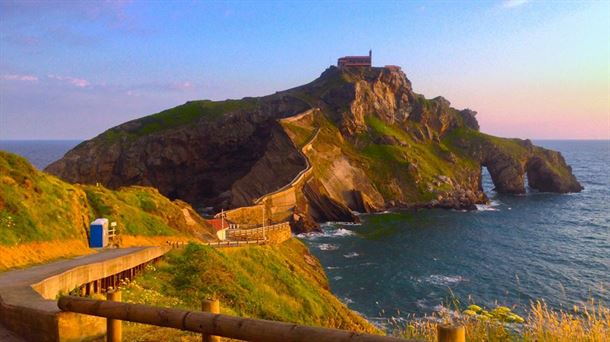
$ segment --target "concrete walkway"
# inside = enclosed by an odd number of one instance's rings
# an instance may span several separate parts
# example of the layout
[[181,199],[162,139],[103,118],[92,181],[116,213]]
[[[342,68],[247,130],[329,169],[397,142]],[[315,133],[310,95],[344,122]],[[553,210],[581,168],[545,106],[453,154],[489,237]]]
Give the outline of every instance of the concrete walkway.
[[51,263],[34,266],[28,268],[0,273],[0,292],[3,288],[27,285],[32,285],[52,276],[80,266],[108,260],[124,256],[144,249],[148,247],[134,247],[130,248],[104,250],[98,253],[81,256],[70,259],[57,261]]
[[0,324],[0,341],[5,342],[26,342],[23,339],[15,335],[4,327],[4,326]]
[[121,249],[109,249],[98,253],[7,272],[0,274],[0,323],[7,329],[28,340],[37,341],[56,341],[66,339],[79,333],[84,324],[93,328],[99,326],[99,322],[93,322],[94,318],[90,318],[83,315],[61,312],[57,306],[56,298],[59,293],[66,293],[79,286],[114,275],[151,261],[163,255],[172,248],[168,247],[136,247]]

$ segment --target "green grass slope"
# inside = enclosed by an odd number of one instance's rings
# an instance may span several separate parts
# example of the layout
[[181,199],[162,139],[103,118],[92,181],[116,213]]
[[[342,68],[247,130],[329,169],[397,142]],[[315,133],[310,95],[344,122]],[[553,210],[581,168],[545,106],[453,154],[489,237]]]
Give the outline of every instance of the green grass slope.
[[[200,310],[202,299],[217,297],[221,302],[221,313],[240,316],[299,323],[309,325],[339,328],[365,332],[378,332],[375,328],[360,316],[350,310],[329,291],[326,277],[318,261],[310,255],[306,247],[295,238],[276,246],[260,246],[244,248],[219,250],[192,244],[187,246],[184,250],[172,252],[166,260],[139,278],[124,291],[123,299],[130,302],[177,307],[194,310]],[[162,335],[164,340],[180,340],[186,333],[173,330],[160,331],[151,327],[136,325],[131,325],[125,330],[130,340],[152,340]]]
[[53,176],[37,170],[23,158],[17,155],[0,151],[0,246],[18,246],[30,243],[38,243],[50,241],[78,241],[86,245],[88,224],[97,217],[105,217],[112,221],[118,221],[120,234],[135,236],[163,236],[204,237],[209,236],[208,227],[189,205],[180,201],[171,201],[151,188],[137,186],[124,188],[114,191],[101,187],[69,184]]
[[257,98],[246,98],[238,100],[233,100],[217,101],[205,100],[189,101],[184,104],[124,124],[108,130],[99,136],[106,141],[112,142],[123,136],[134,138],[186,125],[191,124],[198,120],[205,120],[212,121],[219,118],[225,113],[243,110],[249,110],[255,108],[258,102]]

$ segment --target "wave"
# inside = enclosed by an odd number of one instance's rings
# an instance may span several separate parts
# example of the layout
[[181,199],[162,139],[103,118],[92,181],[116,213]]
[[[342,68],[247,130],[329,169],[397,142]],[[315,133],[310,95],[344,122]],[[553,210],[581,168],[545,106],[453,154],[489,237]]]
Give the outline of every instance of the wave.
[[352,258],[360,256],[361,255],[355,252],[350,252],[352,253],[344,254],[345,259],[346,258]]
[[321,237],[343,237],[357,235],[354,231],[348,229],[342,228],[333,229],[331,228],[324,228],[322,232],[301,233],[297,235],[298,238],[308,240],[315,240]]
[[320,250],[327,251],[331,251],[338,250],[339,248],[339,246],[335,244],[325,243],[322,243],[317,245],[317,246]]
[[477,211],[499,211],[498,207],[500,206],[501,202],[495,200],[491,200],[489,204],[475,204]]
[[341,276],[336,276],[332,278],[335,280],[340,280],[344,278]]
[[343,303],[346,304],[350,304],[354,303],[354,299],[353,301],[352,299],[348,297],[343,297],[345,298],[342,298]]
[[454,276],[436,275],[431,275],[425,278],[424,277],[424,281],[431,284],[443,286],[451,286],[465,281],[467,280],[463,277],[458,275]]
[[340,228],[329,232],[329,235],[332,236],[337,236],[339,237],[356,235],[354,234],[356,233],[352,231],[344,228]]
[[359,226],[363,224],[361,222],[357,222],[337,221],[329,221],[321,224],[320,225],[321,228],[333,228],[339,226]]

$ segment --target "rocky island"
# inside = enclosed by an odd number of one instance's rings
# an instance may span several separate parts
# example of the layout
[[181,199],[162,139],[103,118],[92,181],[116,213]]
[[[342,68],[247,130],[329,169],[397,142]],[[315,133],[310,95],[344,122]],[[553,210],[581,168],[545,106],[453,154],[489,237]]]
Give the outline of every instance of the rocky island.
[[454,109],[444,97],[428,99],[414,91],[404,72],[397,66],[357,68],[331,66],[311,83],[263,97],[220,101],[191,101],[179,106],[116,126],[74,148],[61,159],[48,166],[45,171],[73,183],[100,183],[110,188],[132,185],[152,186],[171,199],[180,199],[198,208],[212,207],[214,211],[241,208],[229,212],[229,217],[242,223],[261,220],[261,215],[268,221],[276,222],[290,220],[295,230],[307,230],[324,221],[351,221],[356,219],[352,212],[372,212],[395,207],[431,207],[474,209],[476,204],[488,202],[481,184],[481,169],[487,167],[497,192],[515,194],[524,193],[526,178],[530,187],[539,191],[563,193],[581,191],[582,187],[560,153],[533,145],[529,140],[499,138],[480,132],[475,111]]

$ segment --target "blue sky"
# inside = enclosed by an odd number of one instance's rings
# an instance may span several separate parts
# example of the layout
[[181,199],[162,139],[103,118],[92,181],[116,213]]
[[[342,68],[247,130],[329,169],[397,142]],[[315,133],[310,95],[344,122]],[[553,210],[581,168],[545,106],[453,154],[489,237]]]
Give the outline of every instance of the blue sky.
[[233,1],[221,2],[199,1],[90,1],[36,2],[0,0],[0,139],[86,139],[122,122],[166,109],[194,99],[221,99],[263,95],[309,82],[342,55],[366,54],[371,47],[375,65],[395,64],[402,66],[416,91],[430,97],[442,95],[459,108],[469,107],[477,111],[482,130],[496,135],[535,138],[610,138],[610,2],[481,1],[473,2],[445,1]]

